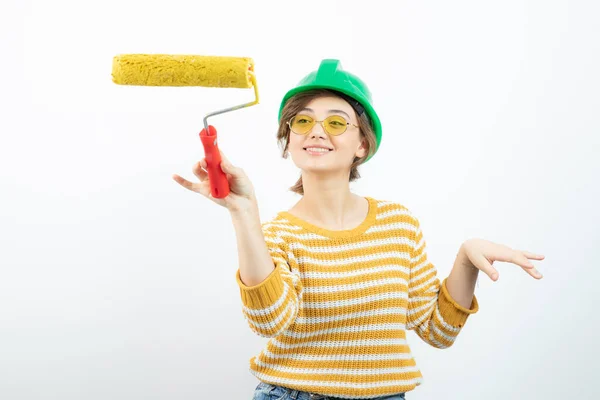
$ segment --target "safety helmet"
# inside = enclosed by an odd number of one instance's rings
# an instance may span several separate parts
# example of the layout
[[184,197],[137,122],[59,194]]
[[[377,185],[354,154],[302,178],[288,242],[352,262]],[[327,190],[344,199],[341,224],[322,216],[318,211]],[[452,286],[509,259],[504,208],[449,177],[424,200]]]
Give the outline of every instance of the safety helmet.
[[[372,155],[367,158],[365,162],[369,160],[379,148],[382,134],[381,124],[378,116],[372,105],[372,98],[371,93],[366,84],[354,74],[343,70],[340,61],[336,59],[325,59],[321,61],[319,69],[308,74],[293,88],[286,93],[281,102],[279,113],[279,121],[281,121],[282,113],[284,107],[289,98],[300,92],[316,89],[328,89],[341,93],[346,100],[351,104],[359,115],[363,108],[366,113],[374,131],[376,139],[376,148]],[[359,103],[353,105],[353,100]]]

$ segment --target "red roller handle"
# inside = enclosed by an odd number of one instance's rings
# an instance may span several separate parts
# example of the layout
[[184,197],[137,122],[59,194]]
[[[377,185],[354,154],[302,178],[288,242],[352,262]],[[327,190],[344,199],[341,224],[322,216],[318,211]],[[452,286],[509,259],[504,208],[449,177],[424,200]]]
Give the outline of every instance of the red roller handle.
[[222,170],[220,166],[222,160],[217,143],[217,132],[213,125],[208,125],[208,131],[204,129],[200,132],[200,136],[204,149],[208,175],[211,189],[211,193],[214,198],[225,198],[229,193],[229,186],[226,175]]

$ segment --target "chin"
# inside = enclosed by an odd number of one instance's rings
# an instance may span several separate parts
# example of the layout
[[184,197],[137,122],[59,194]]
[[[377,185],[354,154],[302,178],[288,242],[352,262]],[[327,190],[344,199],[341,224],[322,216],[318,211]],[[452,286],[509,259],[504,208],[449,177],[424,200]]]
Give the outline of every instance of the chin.
[[349,167],[342,165],[329,161],[311,160],[302,160],[299,162],[295,162],[295,165],[301,170],[310,173],[317,173],[334,172],[343,170]]
[[301,170],[309,172],[313,171],[315,172],[334,171],[346,168],[345,166],[339,165],[339,160],[335,161],[336,154],[329,154],[321,156],[314,156],[307,154],[303,148],[294,152],[289,153],[295,165]]

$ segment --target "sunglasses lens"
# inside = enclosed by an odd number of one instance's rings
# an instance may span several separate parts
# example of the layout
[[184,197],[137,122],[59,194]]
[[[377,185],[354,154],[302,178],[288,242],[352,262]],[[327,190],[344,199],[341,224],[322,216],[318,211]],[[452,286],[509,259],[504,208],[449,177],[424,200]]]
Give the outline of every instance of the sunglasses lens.
[[309,116],[303,115],[296,115],[291,121],[291,127],[292,131],[298,134],[306,134],[311,129],[314,124],[314,119]]
[[329,117],[324,121],[324,125],[327,132],[331,135],[339,135],[345,132],[347,127],[347,121],[341,116],[334,115]]

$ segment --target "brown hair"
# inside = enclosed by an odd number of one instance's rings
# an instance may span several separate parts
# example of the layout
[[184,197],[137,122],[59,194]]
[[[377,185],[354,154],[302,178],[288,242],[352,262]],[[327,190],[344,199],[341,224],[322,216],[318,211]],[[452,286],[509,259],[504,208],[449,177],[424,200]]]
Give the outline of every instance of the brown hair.
[[[282,151],[282,157],[287,159],[288,154],[289,137],[291,132],[287,122],[301,110],[311,101],[316,98],[328,96],[336,96],[344,98],[334,91],[323,89],[315,89],[298,93],[290,98],[286,103],[283,109],[277,135],[278,144]],[[371,155],[375,152],[376,144],[376,137],[368,118],[365,114],[359,115],[357,112],[360,140],[365,140],[367,145],[367,154],[363,157],[355,157],[350,169],[349,183],[359,178],[358,166],[362,164]],[[292,192],[303,195],[304,193],[301,175],[297,182],[289,188]]]

